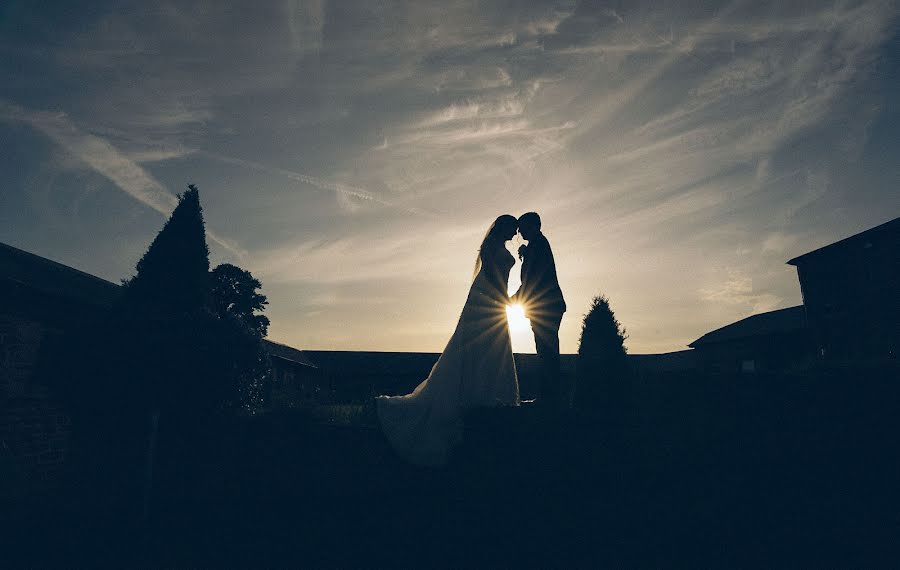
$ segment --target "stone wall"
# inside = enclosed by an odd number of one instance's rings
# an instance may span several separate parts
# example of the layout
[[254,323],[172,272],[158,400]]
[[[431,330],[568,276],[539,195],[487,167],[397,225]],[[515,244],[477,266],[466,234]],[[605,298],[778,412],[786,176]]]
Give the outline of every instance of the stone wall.
[[0,315],[0,383],[0,397],[11,399],[24,397],[29,390],[29,380],[33,373],[41,343],[45,333],[44,329],[40,323],[18,317]]
[[22,483],[29,493],[43,493],[59,484],[66,458],[71,428],[71,419],[60,403],[45,386],[36,381],[35,372],[42,342],[51,331],[38,322],[17,316],[0,315],[0,452],[5,453],[25,479]]

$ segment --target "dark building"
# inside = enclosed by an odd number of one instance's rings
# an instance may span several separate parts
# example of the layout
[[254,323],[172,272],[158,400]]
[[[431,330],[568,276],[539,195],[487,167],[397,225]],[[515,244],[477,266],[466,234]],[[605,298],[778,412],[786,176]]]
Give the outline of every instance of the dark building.
[[740,373],[779,372],[807,362],[814,356],[803,306],[797,306],[751,316],[708,333],[688,345],[695,350],[699,366],[705,373],[729,375]]
[[37,378],[37,370],[42,350],[66,332],[79,330],[87,322],[113,303],[120,293],[119,285],[10,246],[0,243],[0,460],[18,474],[19,482],[13,484],[38,493],[57,484],[68,450],[71,420],[64,406],[47,384]]
[[817,351],[821,357],[839,360],[897,358],[900,327],[900,217],[886,223],[790,260],[788,264],[796,266],[807,316]]
[[304,352],[283,344],[264,339],[264,345],[270,357],[271,371],[271,380],[266,400],[268,406],[275,408],[294,407],[325,403],[331,403],[334,399],[334,390],[324,372],[310,360]]
[[684,350],[666,353],[656,354],[628,354],[628,363],[635,377],[640,379],[657,378],[667,378],[671,379],[691,377],[697,372],[699,364],[696,350]]
[[[54,357],[47,348],[68,333],[78,333],[90,328],[87,324],[110,309],[122,293],[119,285],[0,242],[0,473],[14,473],[19,482],[13,484],[38,494],[53,487],[59,480],[69,449],[71,419],[67,408],[47,381],[66,383],[66,379],[46,378],[39,372],[41,364]],[[301,405],[333,400],[333,392],[322,372],[297,349],[267,340],[263,343],[270,356],[272,372],[271,404],[275,406]],[[64,371],[67,366],[63,363],[50,369]]]

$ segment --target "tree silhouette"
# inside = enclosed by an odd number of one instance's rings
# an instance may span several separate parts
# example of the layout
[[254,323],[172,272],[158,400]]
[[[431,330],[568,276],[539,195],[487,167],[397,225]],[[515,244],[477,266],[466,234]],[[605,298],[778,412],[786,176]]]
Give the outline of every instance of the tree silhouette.
[[130,383],[131,399],[158,411],[168,420],[182,423],[185,430],[200,424],[209,414],[227,409],[238,410],[261,405],[262,383],[268,370],[266,355],[261,342],[270,321],[261,313],[268,301],[258,290],[262,284],[248,272],[231,264],[223,264],[210,271],[204,220],[197,187],[189,184],[187,191],[179,196],[178,205],[137,265],[137,275],[123,283],[124,294],[119,313],[119,348],[116,352],[123,372],[121,381]]
[[225,411],[245,411],[260,404],[269,361],[261,343],[270,321],[260,313],[268,301],[257,290],[261,283],[246,271],[232,265],[223,265],[210,272],[203,216],[197,187],[190,184],[187,191],[178,197],[178,205],[137,265],[137,275],[123,283],[123,302],[118,313],[117,367],[135,418],[143,418],[145,449],[144,518],[148,517],[154,495],[166,498],[170,505],[185,504],[202,481],[196,468],[203,463],[204,452],[217,437],[214,419]]
[[210,273],[211,292],[210,297],[211,308],[218,320],[218,339],[215,358],[211,364],[211,371],[217,374],[228,390],[228,396],[223,401],[224,407],[237,411],[252,413],[262,407],[269,370],[268,356],[262,345],[270,320],[261,313],[268,301],[258,290],[262,285],[250,272],[230,264],[221,264]]
[[266,297],[257,291],[261,286],[260,280],[255,279],[250,272],[230,264],[221,264],[211,271],[211,301],[212,309],[218,317],[223,319],[232,317],[238,320],[261,337],[266,335],[270,319],[256,312],[263,312],[268,302]]
[[627,337],[626,332],[615,317],[606,296],[601,295],[593,298],[591,306],[583,321],[578,353],[577,382],[575,404],[580,410],[595,411],[622,403],[621,399],[624,395],[624,384],[627,371],[627,359],[624,341]]
[[193,436],[214,407],[208,400],[221,399],[209,391],[215,384],[206,372],[215,341],[216,320],[209,308],[209,261],[198,189],[192,185],[179,197],[176,208],[137,265],[136,276],[123,282],[122,295],[107,317],[99,318],[91,329],[83,327],[84,342],[73,343],[73,348],[83,351],[74,361],[87,360],[96,364],[76,367],[80,385],[77,410],[81,419],[84,447],[93,457],[84,456],[96,466],[96,472],[107,474],[96,490],[111,497],[109,509],[124,521],[147,516],[152,489],[162,480],[172,481],[190,446],[199,439]]
[[191,183],[188,190],[179,196],[178,204],[164,226],[137,265],[137,275],[124,283],[129,304],[134,308],[172,315],[195,312],[203,308],[208,299],[209,285],[209,251],[205,237],[205,227],[197,187]]
[[150,518],[150,514],[187,506],[194,491],[204,483],[200,468],[215,448],[224,445],[218,429],[226,412],[245,412],[259,407],[268,370],[268,358],[262,343],[270,321],[261,314],[268,300],[258,291],[261,285],[250,273],[232,265],[222,265],[210,272],[204,222],[197,187],[190,185],[136,267],[136,275],[124,281],[118,302],[112,308],[79,320],[78,326],[45,347],[39,374],[61,390],[73,415],[74,464],[83,477],[79,484],[89,508],[116,524]]
[[209,307],[209,251],[206,243],[204,223],[197,186],[189,185],[188,190],[179,196],[177,206],[138,264],[136,276],[123,282],[123,302],[118,312],[120,328],[117,353],[122,371],[120,381],[132,383],[132,397],[148,406],[169,415],[178,412],[182,416],[190,410],[197,414],[199,407],[209,407],[210,389],[207,352],[214,346],[215,326]]

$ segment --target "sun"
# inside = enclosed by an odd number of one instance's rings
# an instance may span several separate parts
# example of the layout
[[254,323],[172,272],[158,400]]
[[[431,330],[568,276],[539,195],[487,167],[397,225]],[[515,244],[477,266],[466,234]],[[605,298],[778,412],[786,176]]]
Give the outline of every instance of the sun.
[[530,330],[530,322],[525,315],[524,308],[519,304],[512,305],[508,305],[506,308],[509,326],[512,333]]
[[506,306],[508,321],[513,351],[516,353],[535,353],[536,349],[533,335],[531,330],[530,321],[526,318],[524,308],[518,304]]

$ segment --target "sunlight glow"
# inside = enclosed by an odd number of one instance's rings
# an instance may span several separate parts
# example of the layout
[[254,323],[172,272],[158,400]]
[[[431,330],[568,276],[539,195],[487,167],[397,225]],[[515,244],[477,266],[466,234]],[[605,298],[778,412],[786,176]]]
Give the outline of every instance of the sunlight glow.
[[513,305],[508,305],[506,308],[508,320],[511,332],[514,333],[522,331],[530,331],[530,321],[525,316],[524,308],[518,304]]
[[520,304],[507,306],[507,316],[514,353],[535,353],[536,351],[533,334],[530,326],[530,322],[525,316],[525,310]]

